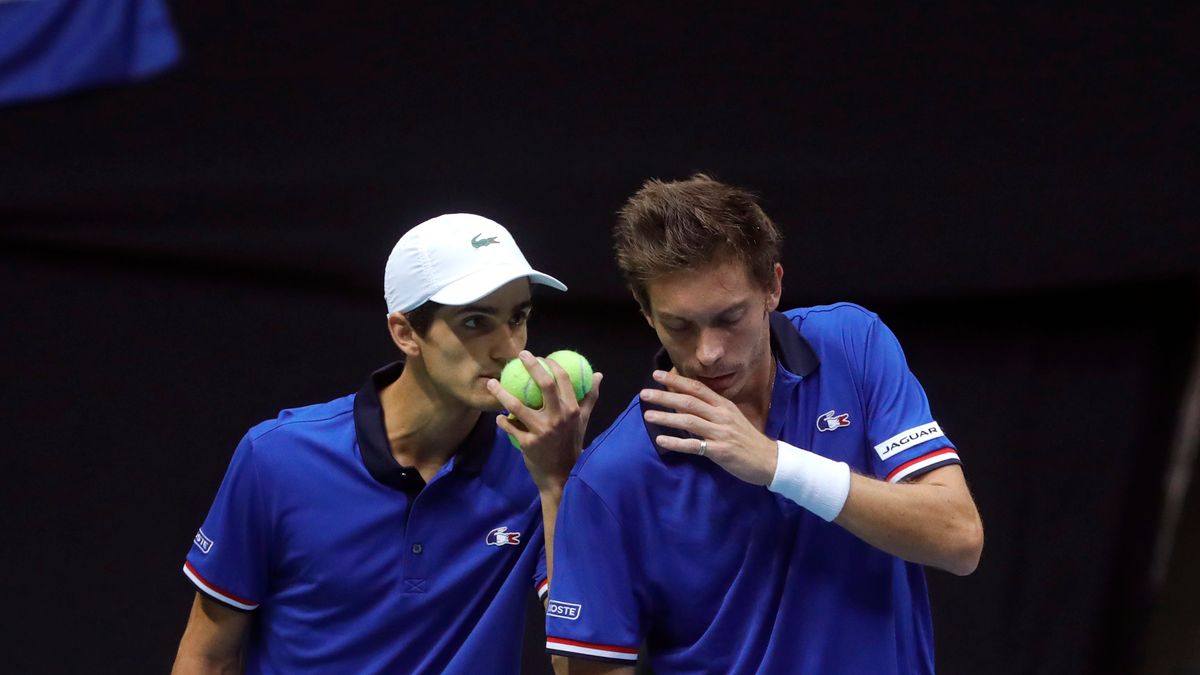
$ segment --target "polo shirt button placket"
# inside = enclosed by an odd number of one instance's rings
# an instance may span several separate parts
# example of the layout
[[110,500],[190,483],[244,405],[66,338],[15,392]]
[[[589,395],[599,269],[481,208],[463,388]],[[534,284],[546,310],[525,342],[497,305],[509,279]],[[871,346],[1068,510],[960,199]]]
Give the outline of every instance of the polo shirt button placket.
[[[427,593],[427,580],[424,576],[419,563],[414,560],[407,566],[409,569],[409,574],[415,576],[406,576],[404,580],[405,583],[404,592],[410,594],[414,593],[419,594]],[[412,543],[410,546],[410,551],[413,556],[419,556],[424,552],[424,547],[422,543]]]

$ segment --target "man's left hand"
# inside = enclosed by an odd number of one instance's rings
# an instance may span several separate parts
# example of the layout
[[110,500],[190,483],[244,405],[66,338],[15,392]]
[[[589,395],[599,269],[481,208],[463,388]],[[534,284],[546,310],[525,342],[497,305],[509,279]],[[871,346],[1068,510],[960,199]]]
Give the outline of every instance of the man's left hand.
[[644,389],[639,393],[642,401],[676,411],[646,410],[643,416],[648,422],[688,432],[697,438],[680,438],[664,435],[657,436],[656,443],[665,450],[701,455],[702,442],[705,456],[739,479],[757,485],[769,485],[774,478],[778,452],[776,443],[760,432],[732,402],[716,393],[700,382],[671,372],[654,371],[653,378],[668,390]]

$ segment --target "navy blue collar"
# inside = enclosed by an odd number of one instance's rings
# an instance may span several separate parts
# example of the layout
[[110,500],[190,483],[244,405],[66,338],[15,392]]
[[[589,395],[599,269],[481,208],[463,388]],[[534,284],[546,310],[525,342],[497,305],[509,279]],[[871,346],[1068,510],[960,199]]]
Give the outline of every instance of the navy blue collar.
[[[392,454],[387,437],[379,391],[399,378],[405,363],[401,359],[372,373],[355,397],[354,414],[357,437],[363,463],[374,479],[383,484],[407,492],[418,492],[426,485],[416,468],[400,465]],[[453,455],[454,469],[477,473],[482,470],[494,442],[495,428],[492,416],[481,414],[472,430]]]
[[[800,377],[806,377],[816,370],[820,362],[810,344],[800,335],[799,331],[783,313],[773,311],[769,317],[771,352],[779,367]],[[659,452],[664,454],[655,441],[657,436],[664,435],[686,438],[691,437],[683,431],[646,422],[642,419],[652,443]],[[654,357],[654,366],[656,370],[670,371],[673,365],[664,347],[660,349]],[[653,389],[666,389],[650,376],[642,388]],[[674,412],[663,407],[642,402],[641,406],[643,410],[663,410],[669,412]]]

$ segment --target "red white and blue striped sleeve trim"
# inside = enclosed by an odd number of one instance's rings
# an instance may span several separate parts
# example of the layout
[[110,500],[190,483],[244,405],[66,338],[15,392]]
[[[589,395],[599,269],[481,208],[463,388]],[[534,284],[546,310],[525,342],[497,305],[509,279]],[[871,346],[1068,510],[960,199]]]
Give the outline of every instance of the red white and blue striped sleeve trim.
[[548,590],[549,580],[544,578],[536,587],[536,591],[539,599],[545,600],[548,594]]
[[183,569],[184,574],[196,585],[198,589],[220,602],[235,608],[248,611],[256,609],[260,604],[243,598],[219,587],[204,579],[190,563],[185,561]]
[[547,636],[546,648],[548,652],[569,657],[574,656],[582,656],[595,659],[623,663],[635,663],[638,655],[638,648],[586,642],[551,636]]
[[940,467],[952,464],[960,464],[961,460],[954,448],[945,447],[928,453],[899,465],[887,475],[886,480],[891,483],[897,483],[908,478],[912,478]]

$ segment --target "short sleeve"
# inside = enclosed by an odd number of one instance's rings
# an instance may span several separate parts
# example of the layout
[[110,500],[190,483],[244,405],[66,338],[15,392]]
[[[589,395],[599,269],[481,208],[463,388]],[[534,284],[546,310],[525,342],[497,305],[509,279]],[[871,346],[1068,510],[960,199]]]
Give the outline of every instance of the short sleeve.
[[863,367],[863,393],[868,423],[867,431],[871,465],[876,477],[893,483],[911,479],[940,467],[961,462],[956,449],[933,417],[923,388],[909,369],[899,343],[892,331],[875,317],[867,327]]
[[248,436],[243,438],[234,454],[208,515],[194,539],[186,560],[183,571],[202,593],[230,607],[247,611],[257,608],[263,597],[266,586],[269,549],[270,521],[266,514],[265,499],[255,458],[252,439]]
[[629,664],[635,663],[642,636],[641,613],[630,563],[632,553],[614,516],[599,496],[579,477],[572,477],[566,485],[559,510],[555,536],[555,567],[546,620],[547,650],[555,654]]

